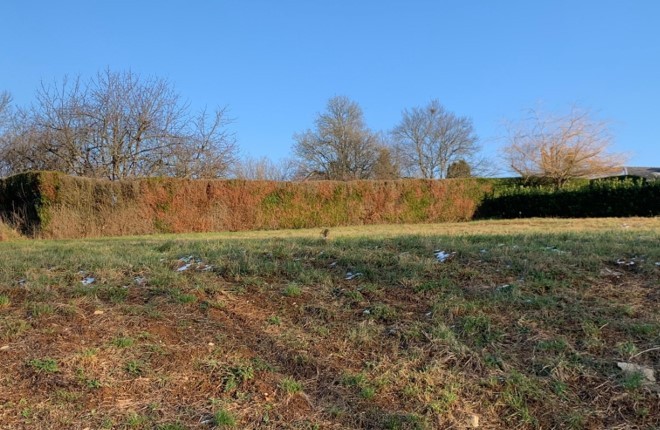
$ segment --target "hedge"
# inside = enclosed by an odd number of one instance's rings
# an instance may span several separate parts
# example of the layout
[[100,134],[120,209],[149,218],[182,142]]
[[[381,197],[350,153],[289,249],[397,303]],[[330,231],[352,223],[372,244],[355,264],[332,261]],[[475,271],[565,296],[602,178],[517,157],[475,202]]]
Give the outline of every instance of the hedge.
[[483,195],[491,190],[492,184],[479,179],[366,181],[338,182],[331,181],[289,182],[231,180],[196,180],[165,178],[149,178],[117,182],[69,176],[54,172],[31,172],[0,180],[0,210],[6,219],[11,217],[24,233],[34,237],[67,238],[119,235],[320,227],[368,224],[462,221],[471,219]]
[[231,180],[197,180],[166,178],[149,178],[117,182],[69,176],[55,172],[29,172],[0,180],[0,217],[29,237],[70,238],[119,235],[323,227],[350,225],[393,223],[431,223],[469,220],[477,218],[660,216],[660,181],[648,181],[638,178],[599,180],[578,180],[559,190],[544,185],[527,185],[519,179],[473,179],[424,180],[418,179],[339,182],[332,181],[286,182]]
[[520,182],[503,184],[494,187],[492,192],[486,195],[475,214],[475,218],[517,218],[540,217],[569,217],[573,218],[594,217],[660,216],[660,181],[648,181],[642,178],[622,177],[609,179],[585,180],[575,180],[558,190],[550,186],[527,186]]

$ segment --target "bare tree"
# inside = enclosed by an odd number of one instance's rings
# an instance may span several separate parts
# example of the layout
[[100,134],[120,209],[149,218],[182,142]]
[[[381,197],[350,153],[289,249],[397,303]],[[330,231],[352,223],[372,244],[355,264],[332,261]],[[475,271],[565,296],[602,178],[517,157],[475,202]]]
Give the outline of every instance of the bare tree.
[[372,169],[377,158],[379,145],[377,135],[367,128],[364,122],[362,110],[357,103],[344,96],[336,96],[329,100],[326,107],[326,112],[319,114],[315,122],[315,129],[294,135],[294,152],[299,162],[301,176],[308,177],[338,180],[366,179],[371,176]]
[[15,172],[31,169],[50,169],[76,175],[108,178],[112,180],[135,177],[161,175],[196,177],[216,177],[225,175],[236,151],[235,138],[225,128],[228,122],[224,108],[209,116],[205,111],[196,117],[190,116],[188,107],[167,81],[157,78],[143,78],[131,72],[114,72],[106,70],[85,82],[78,78],[42,86],[37,92],[36,103],[29,109],[19,111],[14,122],[11,140],[3,146],[1,154],[12,161],[11,171]]
[[558,116],[531,110],[528,118],[509,126],[508,135],[509,144],[503,150],[504,157],[511,169],[526,179],[535,177],[547,179],[558,188],[563,186],[570,178],[585,178],[603,176],[621,171],[625,158],[622,154],[607,153],[612,140],[607,122],[595,120],[589,112],[573,107],[568,114]]
[[265,157],[258,158],[246,157],[236,163],[231,170],[232,176],[238,179],[255,180],[286,181],[291,180],[294,176],[295,164],[292,160],[284,159],[277,162]]
[[420,176],[424,178],[446,178],[448,170],[450,164],[461,159],[468,161],[480,150],[471,120],[466,117],[459,117],[448,111],[437,100],[433,100],[423,108],[418,107],[403,111],[401,121],[391,132],[397,147],[404,157],[406,170],[413,176]]

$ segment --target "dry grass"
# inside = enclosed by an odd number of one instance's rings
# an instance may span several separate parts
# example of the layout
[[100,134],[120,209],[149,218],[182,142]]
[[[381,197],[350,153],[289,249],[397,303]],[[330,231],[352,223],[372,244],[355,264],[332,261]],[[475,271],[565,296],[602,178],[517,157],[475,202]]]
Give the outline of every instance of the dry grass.
[[21,239],[21,235],[18,232],[1,220],[0,221],[0,242],[5,241]]
[[[660,228],[657,219],[539,220],[332,229],[326,241],[318,230],[94,239],[79,241],[11,241],[0,244],[0,323],[0,429],[71,429],[338,428],[404,429],[427,428],[467,428],[478,417],[481,428],[613,428],[648,429],[660,427],[660,407],[655,389],[621,373],[615,363],[622,360],[658,368],[660,350],[647,351],[660,344],[659,278]],[[457,253],[441,264],[432,253],[437,249]],[[348,271],[362,275],[346,280]]]

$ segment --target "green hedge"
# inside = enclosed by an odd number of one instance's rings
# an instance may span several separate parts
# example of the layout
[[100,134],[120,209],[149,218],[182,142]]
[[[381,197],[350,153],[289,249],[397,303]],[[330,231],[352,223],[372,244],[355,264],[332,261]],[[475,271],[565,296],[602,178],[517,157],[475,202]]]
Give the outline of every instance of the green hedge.
[[54,238],[239,230],[326,227],[350,225],[390,223],[431,223],[469,220],[475,218],[660,216],[660,181],[646,181],[640,178],[573,181],[559,191],[550,186],[525,184],[519,179],[465,179],[431,180],[282,182],[231,180],[194,180],[167,178],[152,178],[114,182],[69,176],[54,172],[30,172],[0,180],[0,217],[30,236]]
[[571,217],[569,218],[595,217],[660,216],[660,181],[647,181],[641,178],[623,177],[607,179],[572,181],[563,188],[558,190],[550,186],[533,186],[525,185],[520,181],[501,182],[494,187],[493,192],[486,195],[476,211],[475,218]]

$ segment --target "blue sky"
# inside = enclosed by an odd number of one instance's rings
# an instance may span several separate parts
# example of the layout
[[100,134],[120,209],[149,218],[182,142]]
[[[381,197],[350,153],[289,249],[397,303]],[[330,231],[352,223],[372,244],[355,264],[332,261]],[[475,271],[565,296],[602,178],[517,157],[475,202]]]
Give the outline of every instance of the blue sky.
[[362,105],[368,125],[375,130],[389,131],[400,119],[402,109],[423,105],[435,97],[450,111],[472,118],[486,156],[494,159],[504,141],[503,121],[520,118],[526,108],[541,105],[548,110],[567,111],[573,103],[596,111],[599,118],[610,120],[615,138],[614,150],[631,153],[629,165],[660,166],[660,1],[558,0],[531,1],[317,0],[131,1],[7,0],[0,3],[0,90],[8,90],[20,106],[30,103],[41,81],[61,80],[64,74],[90,76],[106,67],[167,78],[194,108],[228,105],[235,122],[231,127],[244,154],[278,159],[290,155],[293,134],[312,126],[315,116],[333,95],[345,95]]

